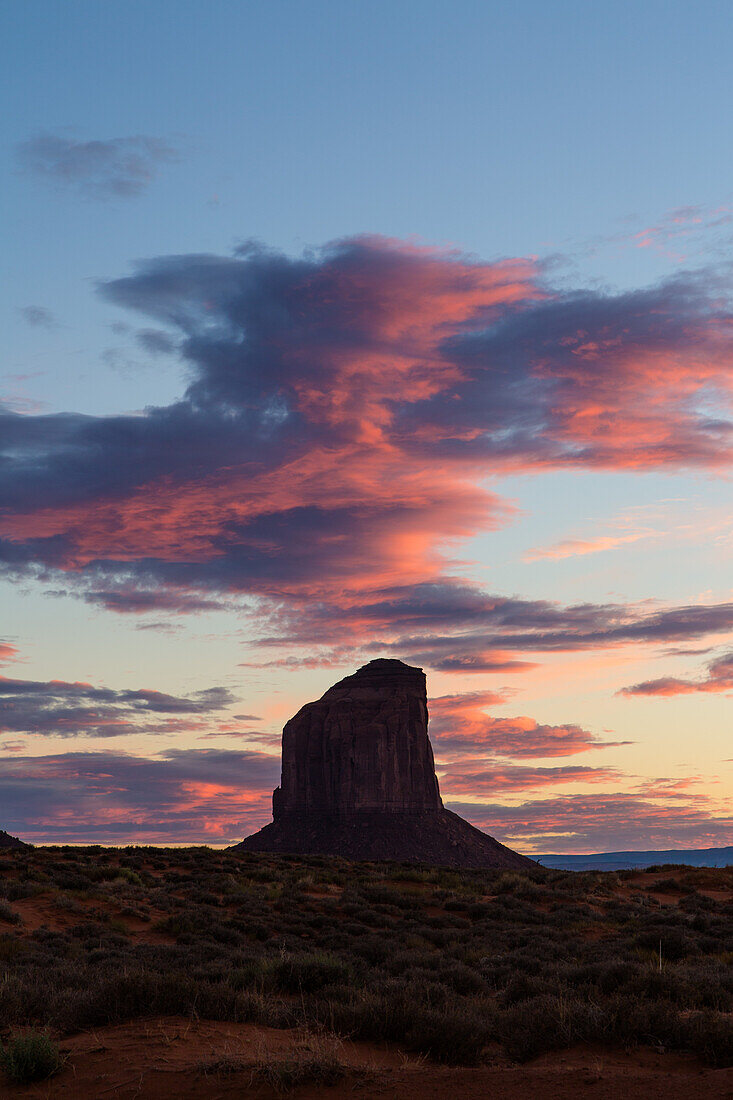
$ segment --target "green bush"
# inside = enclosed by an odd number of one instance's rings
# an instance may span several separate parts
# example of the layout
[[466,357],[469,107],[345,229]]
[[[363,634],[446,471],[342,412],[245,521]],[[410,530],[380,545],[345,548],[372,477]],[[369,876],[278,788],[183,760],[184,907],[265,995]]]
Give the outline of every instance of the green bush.
[[46,1032],[29,1031],[12,1037],[6,1044],[0,1046],[0,1066],[6,1075],[15,1083],[24,1084],[45,1080],[58,1070],[60,1063],[60,1054],[57,1046]]

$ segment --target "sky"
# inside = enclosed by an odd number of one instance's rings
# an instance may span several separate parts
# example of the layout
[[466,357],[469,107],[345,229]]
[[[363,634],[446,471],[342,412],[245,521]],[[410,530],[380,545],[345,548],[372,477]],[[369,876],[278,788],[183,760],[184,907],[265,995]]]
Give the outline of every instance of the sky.
[[283,722],[340,678],[374,657],[396,657],[426,669],[436,766],[445,805],[526,854],[733,845],[732,314],[733,152],[720,119],[733,94],[733,16],[727,2],[545,2],[240,0],[11,0],[0,13],[3,85],[0,161],[4,207],[3,353],[0,381],[0,827],[35,843],[231,844],[269,821]]

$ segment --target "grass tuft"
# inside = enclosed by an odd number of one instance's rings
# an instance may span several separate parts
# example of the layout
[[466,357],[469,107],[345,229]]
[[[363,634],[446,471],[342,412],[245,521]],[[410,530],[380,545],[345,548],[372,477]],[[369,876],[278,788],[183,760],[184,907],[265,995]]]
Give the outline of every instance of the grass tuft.
[[58,1046],[53,1042],[47,1032],[29,1031],[12,1037],[6,1043],[0,1046],[0,1067],[10,1080],[18,1084],[26,1084],[47,1079],[59,1069],[61,1062]]

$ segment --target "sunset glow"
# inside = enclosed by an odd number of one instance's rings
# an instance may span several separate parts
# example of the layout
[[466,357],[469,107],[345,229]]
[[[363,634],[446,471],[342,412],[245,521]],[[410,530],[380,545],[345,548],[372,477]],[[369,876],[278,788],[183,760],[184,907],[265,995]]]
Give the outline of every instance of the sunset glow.
[[[364,32],[387,90],[353,59],[345,81],[302,8],[284,44],[264,6],[255,19],[241,6],[238,52],[183,16],[181,67],[161,81],[145,41],[165,56],[167,21],[130,10],[131,56],[139,57],[140,101],[113,65],[91,103],[74,35],[97,42],[100,16],[75,5],[64,28],[14,12],[46,58],[43,95],[25,68],[12,69],[19,110],[7,128],[5,174],[18,225],[11,234],[7,364],[0,380],[0,572],[5,608],[0,636],[0,828],[37,843],[233,843],[269,820],[283,722],[337,679],[375,657],[395,657],[426,669],[433,747],[444,803],[523,853],[733,845],[733,625],[731,475],[733,460],[733,298],[729,258],[733,229],[724,171],[707,181],[693,170],[700,141],[721,155],[715,133],[693,140],[679,132],[675,105],[652,117],[649,96],[590,116],[567,71],[545,70],[544,47],[528,45],[529,100],[493,44],[493,28],[474,12],[480,51],[451,18],[415,52],[416,27],[398,26],[395,58],[379,33]],[[653,181],[610,186],[606,154],[625,166],[629,126],[639,141],[675,145],[673,162],[649,168]],[[425,74],[460,73],[472,92],[409,102]],[[194,67],[200,36],[211,43],[213,89],[192,91],[182,56]],[[551,149],[535,125],[548,93],[558,121]],[[507,94],[518,98],[523,131],[497,121]],[[624,36],[639,81],[657,88],[653,59],[640,61]],[[248,18],[261,25],[265,70],[250,40]],[[227,127],[217,119],[219,96],[229,104]]]

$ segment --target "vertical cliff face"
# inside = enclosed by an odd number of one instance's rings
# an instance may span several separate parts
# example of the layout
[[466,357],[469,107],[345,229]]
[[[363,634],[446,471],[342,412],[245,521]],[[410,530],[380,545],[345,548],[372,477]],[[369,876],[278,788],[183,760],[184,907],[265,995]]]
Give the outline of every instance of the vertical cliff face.
[[427,728],[428,719],[425,675],[422,670],[395,660],[375,660],[330,688],[319,701],[307,704],[284,726],[282,746],[282,782],[273,797],[273,815],[276,821],[287,815],[311,813],[345,816],[355,812],[414,813],[440,809],[441,803]]
[[354,859],[415,861],[461,867],[528,867],[533,862],[507,848],[442,806],[428,732],[428,717],[425,676],[422,670],[391,659],[374,660],[329,689],[319,700],[305,705],[283,730],[281,785],[273,793],[273,822],[236,847],[246,851],[332,854]]

